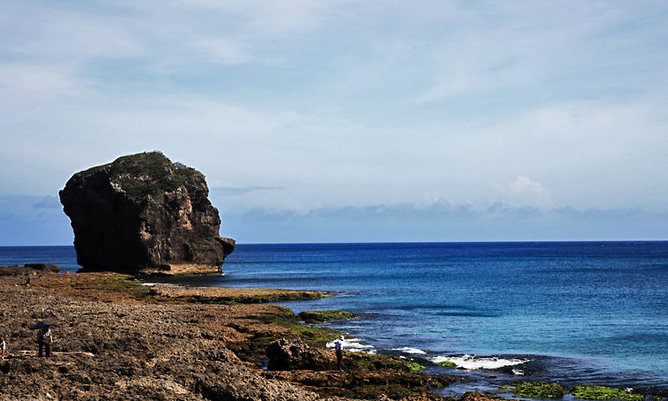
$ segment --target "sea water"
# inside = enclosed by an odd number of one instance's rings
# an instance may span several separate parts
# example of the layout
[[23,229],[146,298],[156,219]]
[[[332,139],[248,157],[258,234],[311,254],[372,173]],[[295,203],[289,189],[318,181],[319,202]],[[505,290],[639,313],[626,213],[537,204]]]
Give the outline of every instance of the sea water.
[[[354,337],[346,345],[348,349],[397,355],[417,360],[432,374],[465,374],[476,380],[472,385],[485,391],[512,380],[552,380],[567,385],[586,383],[628,387],[668,389],[668,242],[524,242],[517,243],[274,244],[270,245],[240,244],[224,263],[224,276],[181,278],[176,282],[214,286],[279,288],[324,291],[335,296],[313,301],[284,302],[296,312],[304,310],[341,309],[359,314],[360,318],[326,324]],[[7,256],[17,249],[0,248],[0,265],[20,262]],[[447,360],[455,363],[460,369],[445,368],[434,363]],[[48,260],[48,255],[41,253],[44,262],[73,264],[60,258]],[[470,390],[462,385],[443,392]]]

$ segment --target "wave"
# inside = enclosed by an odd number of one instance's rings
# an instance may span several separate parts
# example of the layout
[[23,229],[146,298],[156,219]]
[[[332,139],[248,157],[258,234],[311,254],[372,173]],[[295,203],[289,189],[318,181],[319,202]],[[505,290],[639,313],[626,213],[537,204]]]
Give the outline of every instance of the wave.
[[[459,356],[439,356],[427,358],[429,361],[436,363],[448,361],[454,363],[459,368],[467,370],[473,370],[484,369],[488,370],[499,369],[506,367],[520,365],[531,361],[529,359],[509,358],[504,358],[492,356],[488,357],[480,357],[473,355],[463,355]],[[522,370],[514,369],[518,372],[515,374],[523,374]]]
[[407,347],[403,347],[401,348],[397,348],[389,349],[393,351],[398,351],[409,354],[426,354],[426,352],[422,350],[415,348]]
[[[371,354],[376,354],[377,352],[374,346],[362,343],[363,340],[358,339],[354,338],[347,338],[342,341],[343,350],[348,351],[355,352],[359,352]],[[336,339],[325,344],[327,348],[334,348]]]

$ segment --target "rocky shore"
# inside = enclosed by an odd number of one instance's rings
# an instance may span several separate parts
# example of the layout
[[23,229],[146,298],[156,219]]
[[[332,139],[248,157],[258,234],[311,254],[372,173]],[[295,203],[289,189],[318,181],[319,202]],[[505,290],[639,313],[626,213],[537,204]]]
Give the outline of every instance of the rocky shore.
[[[6,360],[0,363],[0,400],[126,400],[130,399],[161,400],[342,400],[357,399],[434,400],[442,398],[428,391],[432,388],[443,387],[459,379],[455,377],[435,377],[412,371],[408,361],[396,357],[346,353],[344,358],[345,372],[336,371],[334,352],[323,345],[338,335],[330,330],[303,325],[290,309],[275,305],[250,303],[281,299],[302,299],[319,296],[310,292],[274,290],[189,289],[166,286],[149,287],[124,274],[94,273],[68,275],[27,268],[0,268],[0,334],[6,338],[8,346]],[[49,358],[38,358],[34,332],[27,327],[41,319],[53,323],[53,355]],[[497,397],[474,393],[461,396],[466,401],[491,399]]]

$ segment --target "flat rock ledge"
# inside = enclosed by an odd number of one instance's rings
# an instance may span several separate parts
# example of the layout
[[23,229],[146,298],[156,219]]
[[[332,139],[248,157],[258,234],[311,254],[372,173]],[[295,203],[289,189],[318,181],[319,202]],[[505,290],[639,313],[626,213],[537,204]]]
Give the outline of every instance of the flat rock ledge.
[[323,294],[313,291],[304,291],[277,289],[249,288],[198,287],[159,283],[152,286],[150,294],[155,296],[207,303],[252,303],[273,302],[293,300],[310,300],[323,298]]
[[[0,275],[0,302],[5,306],[1,312],[0,332],[8,341],[6,360],[0,363],[0,400],[78,401],[117,400],[208,401],[220,400],[241,401],[348,401],[360,399],[386,401],[422,401],[447,400],[427,390],[446,386],[456,378],[439,378],[412,371],[407,361],[397,357],[346,352],[344,359],[345,372],[336,371],[334,352],[321,347],[335,335],[326,329],[301,325],[292,311],[284,306],[264,304],[254,305],[233,302],[229,304],[209,304],[195,295],[256,296],[303,293],[299,291],[189,287],[161,284],[153,286],[174,296],[149,296],[150,288],[130,276],[106,273],[66,274],[43,273],[34,275],[23,270],[19,274]],[[33,332],[27,327],[40,319],[54,323],[52,358],[38,358]],[[272,371],[263,369],[267,346],[273,343],[289,350],[290,371]],[[464,401],[493,401],[482,396]],[[30,286],[24,285],[27,274],[32,278]],[[196,302],[187,303],[188,296]]]

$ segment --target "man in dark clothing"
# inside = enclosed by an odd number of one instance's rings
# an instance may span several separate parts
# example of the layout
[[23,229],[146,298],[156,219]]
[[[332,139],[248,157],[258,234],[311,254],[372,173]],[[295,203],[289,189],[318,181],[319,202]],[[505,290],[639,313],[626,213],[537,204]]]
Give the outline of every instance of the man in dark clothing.
[[49,326],[43,326],[38,332],[37,337],[37,341],[39,345],[39,357],[43,357],[43,349],[45,349],[45,353],[46,357],[50,357],[51,352],[52,336]]
[[334,345],[336,356],[337,362],[337,366],[338,370],[343,371],[342,364],[342,356],[343,358],[342,350],[344,338],[343,336],[340,336],[340,338],[336,340]]

